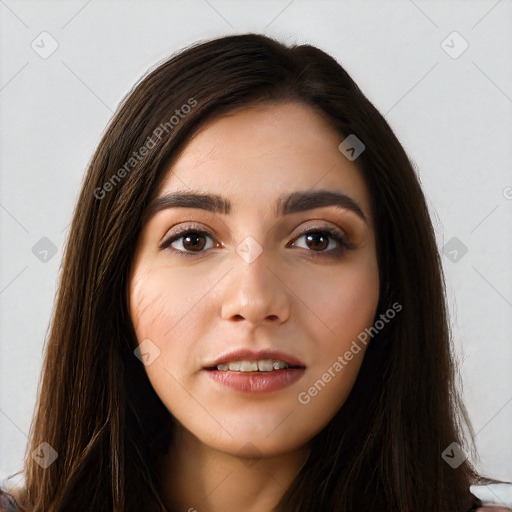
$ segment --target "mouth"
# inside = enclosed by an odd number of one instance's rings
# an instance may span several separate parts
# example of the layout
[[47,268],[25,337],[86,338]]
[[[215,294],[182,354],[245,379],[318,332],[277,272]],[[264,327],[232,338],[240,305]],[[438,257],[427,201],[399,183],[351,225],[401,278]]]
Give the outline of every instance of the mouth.
[[204,369],[212,371],[216,370],[228,372],[269,372],[283,370],[291,368],[294,369],[305,368],[305,364],[301,360],[290,354],[275,350],[262,350],[256,351],[245,349],[241,349],[228,352],[220,356],[211,363],[206,365]]
[[294,383],[304,375],[306,367],[301,361],[290,355],[274,351],[268,351],[254,352],[243,350],[244,351],[232,352],[223,356],[203,368],[211,378],[223,386],[239,391],[248,392],[266,392],[277,391]]
[[232,360],[209,367],[204,368],[209,371],[236,372],[246,373],[255,372],[273,372],[281,370],[305,368],[303,366],[297,365],[292,365],[285,361],[269,359],[262,359],[258,360],[239,360],[241,361]]

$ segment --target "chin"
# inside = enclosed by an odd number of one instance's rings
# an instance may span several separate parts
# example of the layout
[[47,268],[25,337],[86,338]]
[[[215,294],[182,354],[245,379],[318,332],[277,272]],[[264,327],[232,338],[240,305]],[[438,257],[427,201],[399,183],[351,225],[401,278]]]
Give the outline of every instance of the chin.
[[272,425],[264,426],[260,424],[257,429],[245,424],[240,424],[240,428],[230,428],[231,437],[225,430],[219,430],[215,433],[210,430],[202,435],[197,436],[204,444],[222,452],[238,457],[254,459],[276,457],[295,451],[303,447],[317,433],[303,427],[299,430],[291,428],[290,424],[281,418],[282,425]]

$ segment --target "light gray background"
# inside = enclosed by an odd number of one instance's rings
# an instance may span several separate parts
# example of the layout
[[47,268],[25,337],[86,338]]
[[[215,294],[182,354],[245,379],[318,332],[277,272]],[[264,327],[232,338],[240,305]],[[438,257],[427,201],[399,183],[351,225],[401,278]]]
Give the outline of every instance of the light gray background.
[[[441,249],[454,237],[468,249],[455,263],[443,255],[456,352],[460,360],[461,384],[481,457],[476,466],[488,476],[512,480],[512,170],[512,57],[512,6],[510,1],[450,1],[404,0],[384,1],[226,0],[102,2],[98,0],[57,2],[0,0],[1,193],[0,325],[0,476],[20,470],[34,407],[42,360],[42,349],[52,310],[63,245],[86,166],[114,110],[140,76],[177,50],[200,39],[250,31],[266,33],[284,41],[315,44],[338,59],[388,121],[416,165],[428,200]],[[31,250],[45,236],[58,248],[56,254],[44,263]],[[59,46],[47,59],[39,55],[51,49],[51,38],[40,33],[47,31]]]

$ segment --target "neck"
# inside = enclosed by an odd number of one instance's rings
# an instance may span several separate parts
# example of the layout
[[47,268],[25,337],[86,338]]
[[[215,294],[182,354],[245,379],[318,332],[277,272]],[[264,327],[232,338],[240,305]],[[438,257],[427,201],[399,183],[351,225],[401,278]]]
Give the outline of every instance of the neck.
[[162,460],[159,469],[164,501],[171,511],[205,512],[224,512],[228,510],[243,510],[247,512],[270,512],[278,503],[306,461],[310,450],[308,446],[301,447],[295,451],[280,455],[257,458],[246,458],[220,451],[206,445],[187,431],[178,426],[168,452]]

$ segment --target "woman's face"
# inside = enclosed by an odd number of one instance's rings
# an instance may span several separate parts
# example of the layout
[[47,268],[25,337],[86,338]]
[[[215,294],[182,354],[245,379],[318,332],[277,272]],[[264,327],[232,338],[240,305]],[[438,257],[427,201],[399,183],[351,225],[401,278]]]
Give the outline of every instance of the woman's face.
[[334,131],[319,114],[303,104],[290,102],[251,108],[211,121],[192,139],[168,172],[138,242],[129,283],[129,308],[147,374],[158,396],[184,429],[200,442],[226,453],[260,457],[283,454],[303,446],[331,420],[347,398],[359,370],[366,347],[357,337],[372,325],[379,297],[379,278],[369,194],[357,168],[337,148],[344,138]]

